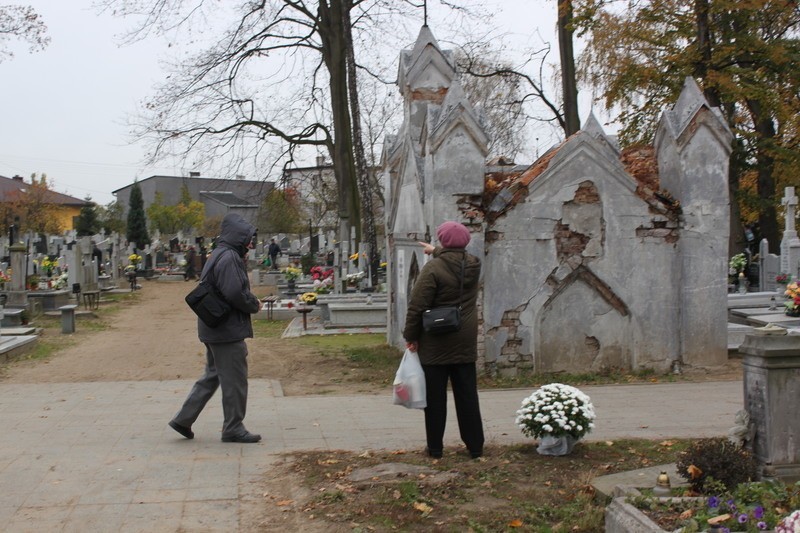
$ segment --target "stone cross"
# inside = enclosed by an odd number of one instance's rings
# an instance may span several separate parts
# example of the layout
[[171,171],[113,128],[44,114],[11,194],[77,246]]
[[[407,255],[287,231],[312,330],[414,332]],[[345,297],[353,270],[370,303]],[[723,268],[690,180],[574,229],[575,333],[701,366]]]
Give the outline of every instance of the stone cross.
[[791,274],[793,278],[797,278],[800,273],[797,266],[800,262],[800,240],[797,235],[795,223],[796,209],[798,202],[794,187],[786,187],[784,197],[781,204],[785,206],[785,229],[781,243],[781,272]]
[[795,225],[796,207],[798,204],[798,198],[795,194],[795,187],[785,187],[785,195],[782,201],[782,205],[786,206],[785,221],[785,227],[786,231],[795,231]]

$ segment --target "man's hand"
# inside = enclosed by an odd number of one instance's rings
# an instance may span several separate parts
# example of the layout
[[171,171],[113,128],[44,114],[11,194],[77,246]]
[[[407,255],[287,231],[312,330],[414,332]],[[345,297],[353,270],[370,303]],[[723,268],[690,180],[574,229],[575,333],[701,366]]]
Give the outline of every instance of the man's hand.
[[418,342],[416,341],[408,341],[410,342],[406,342],[406,348],[414,352],[417,352],[418,348]]

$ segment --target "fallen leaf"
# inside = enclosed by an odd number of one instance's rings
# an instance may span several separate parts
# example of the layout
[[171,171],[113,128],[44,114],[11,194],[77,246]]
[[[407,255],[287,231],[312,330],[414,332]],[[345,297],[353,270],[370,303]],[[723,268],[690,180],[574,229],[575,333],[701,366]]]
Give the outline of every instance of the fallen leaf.
[[276,502],[276,505],[280,507],[283,507],[291,505],[294,503],[294,500],[289,500],[283,500]]
[[645,429],[650,427],[647,425],[642,425],[644,426],[640,426],[640,428]]
[[703,471],[699,468],[692,464],[687,468],[687,472],[689,473],[691,479],[693,480],[698,478],[703,475]]
[[399,500],[401,496],[401,494],[399,490],[394,490],[392,494],[392,495],[395,500]]
[[710,525],[715,525],[723,523],[731,518],[731,515],[726,513],[726,514],[721,515],[708,519],[707,523]]
[[508,523],[508,527],[515,528],[517,528],[522,527],[523,523],[522,520],[518,519],[514,519]]
[[337,464],[341,461],[334,459],[329,459],[325,460],[318,460],[317,463],[321,465],[326,464]]
[[675,444],[674,441],[666,440],[658,444],[661,446],[670,447],[674,445]]
[[688,509],[680,514],[679,518],[682,520],[686,520],[692,517],[694,513],[693,509]]
[[396,450],[391,452],[391,455],[402,455],[407,453],[406,450]]
[[426,514],[430,513],[433,509],[432,507],[423,502],[415,502],[413,505],[414,509]]
[[612,441],[605,441],[605,444],[610,447],[614,445],[614,442]]

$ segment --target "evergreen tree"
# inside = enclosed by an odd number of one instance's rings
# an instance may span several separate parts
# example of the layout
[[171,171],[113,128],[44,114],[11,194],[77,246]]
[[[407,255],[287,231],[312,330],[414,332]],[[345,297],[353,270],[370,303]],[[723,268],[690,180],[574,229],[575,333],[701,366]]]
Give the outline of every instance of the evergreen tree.
[[148,232],[143,197],[138,182],[134,182],[129,202],[129,208],[127,222],[127,240],[137,245],[140,249],[151,242]]
[[96,204],[92,203],[90,197],[86,197],[85,199],[88,203],[81,208],[75,227],[78,236],[90,236],[96,234],[99,230],[101,225],[98,217]]

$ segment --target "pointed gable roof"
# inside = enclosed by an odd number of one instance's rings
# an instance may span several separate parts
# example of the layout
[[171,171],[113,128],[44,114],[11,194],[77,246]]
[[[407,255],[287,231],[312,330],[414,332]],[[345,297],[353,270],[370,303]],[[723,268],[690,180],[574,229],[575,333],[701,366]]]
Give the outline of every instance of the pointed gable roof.
[[[683,134],[698,114],[705,108],[716,120],[715,129],[725,137],[732,135],[719,109],[711,107],[705,97],[697,83],[692,77],[686,77],[678,100],[672,108],[664,111],[659,126],[659,130],[663,127],[668,128],[676,139]],[[725,131],[727,135],[721,132]]]
[[459,124],[463,125],[476,144],[486,156],[488,152],[489,137],[486,132],[481,118],[467,98],[459,80],[455,79],[451,85],[439,110],[431,111],[432,126],[430,130],[430,145],[433,151],[442,143],[449,133]]
[[456,76],[456,72],[451,51],[442,51],[436,39],[428,26],[423,26],[412,49],[402,51],[400,55],[398,78],[398,85],[404,94],[408,89],[414,90],[417,86],[418,82],[422,82],[426,78],[438,80],[439,86],[447,87]]

